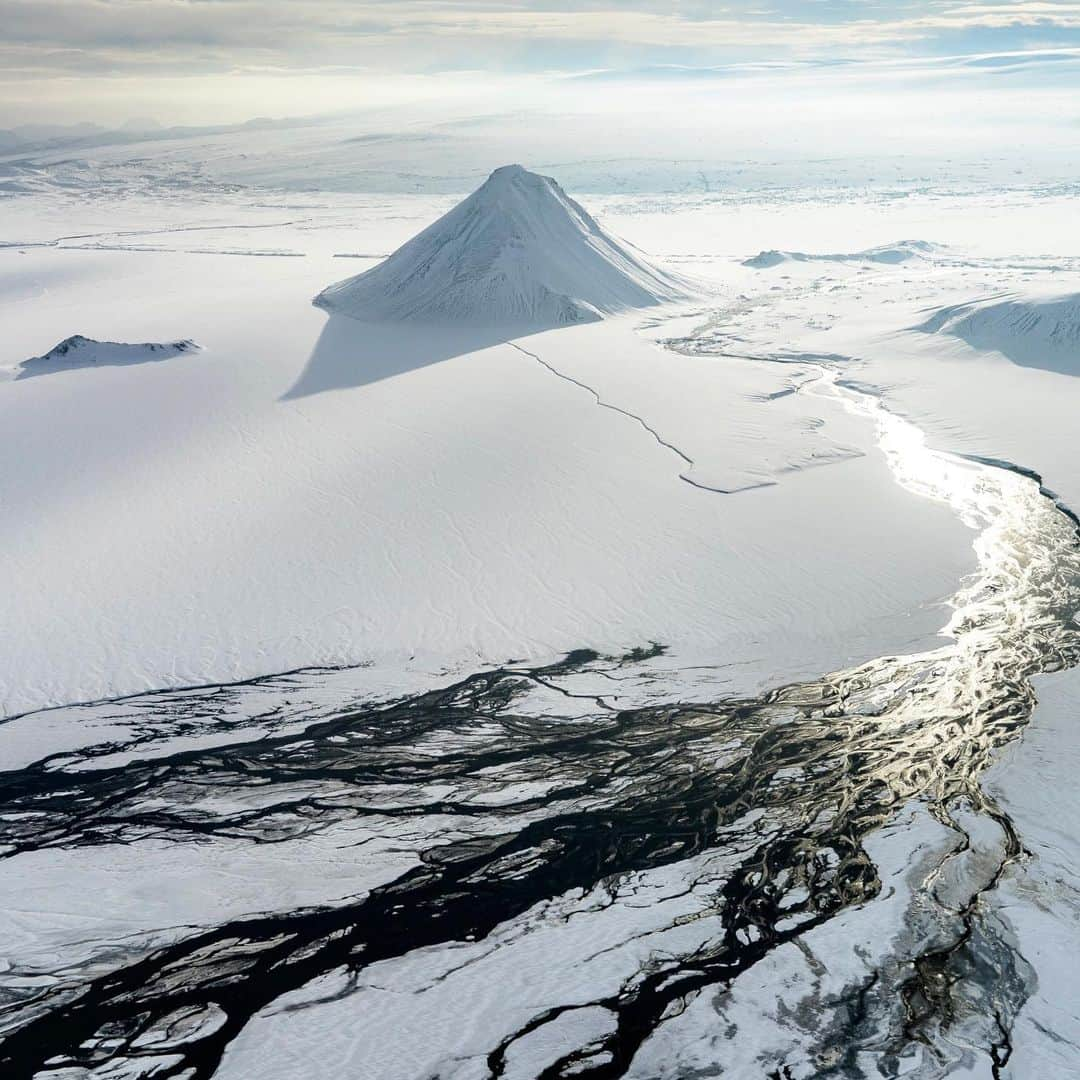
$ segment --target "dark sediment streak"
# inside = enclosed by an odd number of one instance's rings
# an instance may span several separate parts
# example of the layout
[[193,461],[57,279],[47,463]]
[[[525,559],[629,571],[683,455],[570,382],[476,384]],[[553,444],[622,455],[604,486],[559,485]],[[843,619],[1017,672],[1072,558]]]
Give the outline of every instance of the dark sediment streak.
[[[883,1061],[916,1041],[941,1054],[941,1035],[957,1023],[981,1022],[993,1070],[999,1074],[1011,1055],[1010,1025],[1026,991],[1019,965],[981,920],[983,899],[1023,850],[1010,819],[981,791],[980,776],[997,751],[1021,731],[1034,706],[1031,675],[1076,663],[1080,644],[1072,618],[1080,603],[1080,560],[1075,523],[1031,481],[1030,506],[996,537],[1000,552],[958,613],[955,644],[927,654],[893,657],[751,698],[612,710],[602,695],[573,693],[561,685],[581,672],[612,679],[620,666],[583,651],[547,668],[510,668],[477,674],[442,689],[321,719],[302,730],[106,768],[76,769],[69,755],[0,777],[5,854],[157,841],[283,843],[346,823],[363,823],[373,837],[403,819],[429,830],[417,848],[419,865],[352,902],[234,920],[156,949],[121,957],[104,973],[61,972],[47,988],[5,989],[0,1073],[15,1080],[49,1069],[156,1059],[154,1077],[203,1080],[213,1075],[228,1045],[260,1009],[321,977],[449,943],[481,940],[542,902],[578,890],[612,898],[637,874],[725,851],[732,863],[721,877],[686,884],[707,894],[719,929],[693,951],[657,960],[590,1004],[611,1014],[610,1033],[545,1068],[543,1077],[624,1076],[645,1040],[701,990],[725,987],[783,944],[878,895],[882,883],[863,841],[911,800],[921,800],[959,839],[941,865],[972,847],[961,820],[968,813],[996,824],[1003,839],[988,877],[975,881],[943,921],[953,930],[947,942],[897,957],[837,1003],[842,1025],[829,1036],[835,1055],[819,1075],[857,1076],[852,1051],[869,1044]],[[581,1003],[553,1006],[491,1045],[486,1064],[493,1077],[504,1073],[512,1046]],[[523,704],[539,686],[584,702],[584,716],[537,715]]]

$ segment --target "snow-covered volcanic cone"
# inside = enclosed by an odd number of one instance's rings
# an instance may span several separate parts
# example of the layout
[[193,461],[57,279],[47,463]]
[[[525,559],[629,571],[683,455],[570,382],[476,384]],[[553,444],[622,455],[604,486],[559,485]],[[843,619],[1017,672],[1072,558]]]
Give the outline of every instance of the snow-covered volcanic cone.
[[553,180],[512,164],[495,170],[478,190],[371,270],[327,288],[314,299],[317,306],[371,322],[464,322],[483,325],[515,323],[553,326],[592,321],[606,314],[689,298],[689,284],[648,264],[602,230],[596,221]]

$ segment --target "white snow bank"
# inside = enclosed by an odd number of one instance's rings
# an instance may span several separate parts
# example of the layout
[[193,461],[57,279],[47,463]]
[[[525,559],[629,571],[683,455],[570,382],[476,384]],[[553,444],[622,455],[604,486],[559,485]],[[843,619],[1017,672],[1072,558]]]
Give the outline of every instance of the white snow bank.
[[1080,292],[1066,295],[1006,294],[942,308],[915,329],[922,332],[948,334],[960,339],[973,348],[998,352],[1020,366],[1042,368],[1067,374],[1080,374]]
[[592,321],[606,314],[687,298],[691,291],[684,281],[648,265],[626,246],[606,234],[591,216],[553,181],[512,164],[496,170],[478,190],[371,270],[325,289],[314,301],[318,306],[371,322],[464,322],[485,325],[515,323],[549,327]]
[[183,353],[199,351],[200,347],[194,342],[186,339],[167,343],[127,343],[99,341],[79,335],[74,335],[61,342],[43,355],[31,358],[19,365],[19,378],[82,367],[135,364],[166,359]]
[[853,253],[814,254],[797,251],[767,250],[743,261],[743,265],[758,269],[768,269],[784,263],[793,262],[871,263],[887,265],[893,265],[919,258],[923,258],[935,251],[935,245],[922,241],[903,241],[884,245]]

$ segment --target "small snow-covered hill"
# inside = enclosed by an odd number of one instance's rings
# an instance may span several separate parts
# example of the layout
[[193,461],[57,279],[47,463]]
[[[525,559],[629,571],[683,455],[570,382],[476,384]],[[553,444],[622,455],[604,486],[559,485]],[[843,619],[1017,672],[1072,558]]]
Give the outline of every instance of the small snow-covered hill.
[[795,251],[767,250],[743,261],[743,265],[757,269],[766,269],[786,263],[799,262],[868,263],[886,265],[895,265],[914,259],[923,258],[935,251],[933,245],[924,241],[902,241],[852,253],[815,254]]
[[687,298],[692,293],[686,282],[646,263],[626,246],[612,238],[553,180],[512,165],[496,169],[479,189],[373,269],[327,288],[314,299],[317,306],[367,321],[464,322],[483,325],[522,324],[550,327],[591,321],[611,313]]
[[1080,294],[1054,295],[1009,294],[942,308],[915,329],[924,333],[947,334],[961,340],[974,349],[999,352],[1021,366],[1043,368],[1070,374],[1080,374]]
[[102,342],[80,335],[74,335],[61,342],[43,355],[26,360],[19,367],[19,378],[74,368],[93,366],[124,365],[161,360],[183,353],[199,351],[199,346],[189,339],[165,343],[136,343]]

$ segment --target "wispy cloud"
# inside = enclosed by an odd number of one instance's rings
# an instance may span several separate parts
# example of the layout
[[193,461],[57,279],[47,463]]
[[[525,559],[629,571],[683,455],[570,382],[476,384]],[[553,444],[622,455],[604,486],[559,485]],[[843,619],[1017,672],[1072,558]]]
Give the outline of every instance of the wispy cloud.
[[1080,1],[1063,0],[730,0],[726,5],[687,0],[677,5],[651,0],[327,0],[0,0],[0,88],[21,81],[42,84],[79,75],[103,78],[192,78],[326,70],[381,73],[394,78],[470,69],[500,76],[668,65],[704,67],[745,62],[811,62],[1080,48]]
[[[450,4],[434,0],[215,0],[0,0],[0,20],[6,45],[27,49],[99,52],[117,64],[148,50],[158,55],[200,53],[233,62],[253,55],[282,62],[315,49],[329,49],[340,63],[344,52],[352,62],[401,64],[412,53],[420,66],[430,67],[432,38],[445,47],[444,59],[453,66],[472,58],[490,61],[493,38],[508,43],[536,41],[735,52],[773,49],[799,55],[834,48],[901,47],[939,35],[975,29],[1080,29],[1080,4],[1067,0],[1003,0],[997,3],[852,3],[839,0],[761,5],[741,1],[726,6],[641,3],[466,2]],[[379,51],[390,46],[389,58]]]

